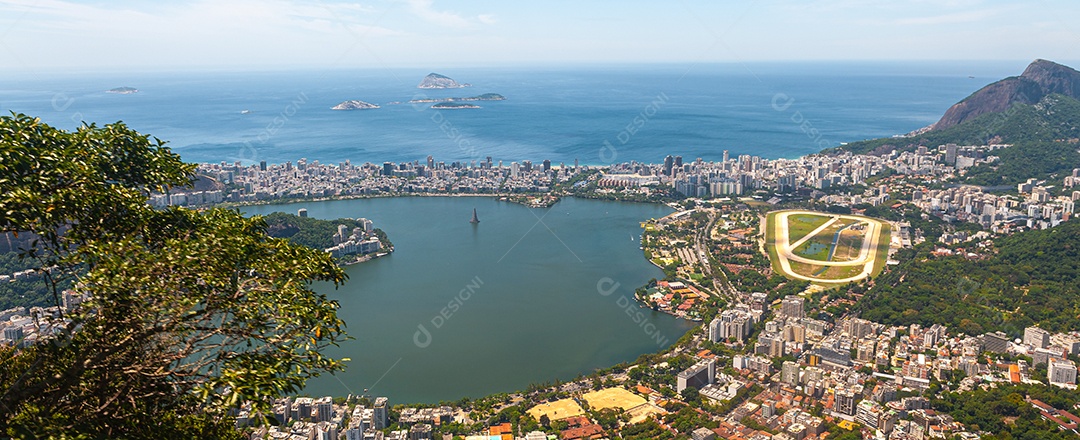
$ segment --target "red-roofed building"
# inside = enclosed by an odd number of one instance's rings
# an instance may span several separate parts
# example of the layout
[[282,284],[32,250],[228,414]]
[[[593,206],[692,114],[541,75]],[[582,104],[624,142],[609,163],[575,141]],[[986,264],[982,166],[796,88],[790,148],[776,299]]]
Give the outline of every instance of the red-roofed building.
[[589,424],[577,428],[573,428],[565,430],[560,433],[560,439],[565,440],[592,439],[597,439],[603,437],[603,429],[600,425],[594,424]]

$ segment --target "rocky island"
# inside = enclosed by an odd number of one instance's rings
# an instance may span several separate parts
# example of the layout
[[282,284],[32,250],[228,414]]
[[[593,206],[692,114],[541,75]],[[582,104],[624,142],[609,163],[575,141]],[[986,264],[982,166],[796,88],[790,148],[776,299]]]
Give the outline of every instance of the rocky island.
[[432,109],[478,109],[483,107],[473,104],[458,102],[440,102],[431,106]]
[[424,89],[444,89],[469,87],[471,84],[463,83],[459,83],[449,77],[435,73],[430,73],[418,84],[417,88]]
[[138,92],[138,89],[132,87],[128,87],[119,87],[107,90],[106,93],[119,94],[133,94]]
[[409,103],[436,103],[449,102],[472,101],[499,101],[507,99],[504,96],[496,93],[486,93],[481,95],[469,97],[460,97],[438,98],[414,99],[409,101]]
[[381,107],[378,105],[358,100],[348,100],[338,104],[331,108],[333,110],[356,110],[377,109]]

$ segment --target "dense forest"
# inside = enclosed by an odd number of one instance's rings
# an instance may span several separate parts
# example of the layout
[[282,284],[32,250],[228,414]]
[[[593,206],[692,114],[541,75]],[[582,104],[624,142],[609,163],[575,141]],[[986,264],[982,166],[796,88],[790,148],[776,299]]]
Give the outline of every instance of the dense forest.
[[929,242],[901,252],[899,266],[881,275],[857,306],[863,318],[894,325],[906,325],[917,323],[922,325],[943,324],[957,331],[972,334],[1001,330],[1012,336],[1021,336],[1024,327],[1036,324],[1053,332],[1080,329],[1080,223],[1071,220],[1051,229],[1022,232],[995,240],[994,252],[987,257],[933,256],[934,246]]

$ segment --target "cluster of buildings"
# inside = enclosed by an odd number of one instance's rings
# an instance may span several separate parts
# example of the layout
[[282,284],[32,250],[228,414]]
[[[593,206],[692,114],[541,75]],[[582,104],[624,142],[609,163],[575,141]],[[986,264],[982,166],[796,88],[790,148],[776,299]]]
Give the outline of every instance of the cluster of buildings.
[[71,290],[66,290],[61,293],[61,305],[49,307],[33,307],[28,309],[22,306],[0,311],[0,344],[6,344],[19,347],[27,347],[58,333],[63,332],[72,321],[64,316],[64,313],[73,310],[89,298],[84,295],[80,295]]
[[[413,438],[431,439],[431,425],[425,425],[427,436],[421,437],[411,437],[408,430],[403,437],[398,434],[386,437],[382,431],[390,425],[390,407],[387,397],[378,397],[373,400],[350,406],[349,402],[353,401],[352,395],[340,403],[334,403],[332,397],[326,396],[321,398],[301,397],[289,397],[278,399],[273,403],[273,417],[277,421],[276,425],[257,424],[251,411],[250,402],[234,413],[239,428],[252,426],[250,435],[250,439],[299,440],[338,440],[342,438],[349,440],[378,440],[389,439],[404,440]],[[425,430],[421,427],[417,432]]]
[[228,202],[254,202],[290,198],[314,198],[385,195],[390,194],[489,194],[542,193],[549,192],[555,184],[566,181],[589,167],[569,167],[561,163],[554,167],[549,159],[536,164],[529,160],[504,165],[502,161],[496,163],[489,157],[481,161],[444,163],[436,161],[429,155],[426,162],[391,163],[354,165],[349,160],[333,165],[300,159],[296,163],[272,164],[262,163],[245,166],[241,162],[198,165],[197,173],[221,184],[217,189],[199,191],[178,189],[169,194],[153,194],[149,202],[155,206],[190,206]]
[[[809,155],[794,159],[767,159],[751,155],[731,157],[726,149],[720,162],[705,162],[701,158],[685,162],[681,156],[667,156],[662,164],[646,164],[633,162],[611,166],[601,181],[603,186],[620,187],[635,187],[668,184],[681,194],[690,197],[717,197],[749,194],[759,190],[780,194],[798,194],[815,198],[825,197],[830,189],[866,183],[868,178],[890,171],[905,175],[947,175],[978,164],[998,160],[987,153],[1006,145],[964,146],[949,144],[932,151],[923,146],[912,152],[894,151],[882,156],[860,155],[845,153],[834,155]],[[872,195],[855,202],[877,204],[885,201],[880,197]]]
[[[1070,196],[1050,196],[1051,189],[1041,185],[1034,179],[1030,179],[1026,182],[1018,185],[1019,196],[1006,194],[1002,195],[984,192],[980,187],[967,185],[950,188],[929,190],[925,189],[915,189],[912,194],[912,203],[929,213],[948,221],[963,221],[977,223],[997,233],[1015,232],[1018,228],[1043,229],[1054,227],[1073,216],[1076,200],[1080,198],[1080,191],[1073,191]],[[1072,171],[1074,175],[1080,175],[1080,169]]]
[[[324,250],[336,258],[357,254],[368,254],[377,252],[382,249],[381,242],[375,233],[372,221],[365,218],[360,218],[356,220],[360,226],[355,227],[350,231],[346,225],[338,225],[337,231],[333,236],[334,245]],[[306,209],[300,209],[297,214],[302,217],[306,217]]]
[[[764,306],[761,295],[754,294],[750,304],[737,304],[723,311],[703,328],[709,340],[737,347],[756,337],[756,345],[731,357],[730,365],[739,375],[725,373],[718,358],[707,351],[697,354],[697,362],[677,375],[677,392],[693,386],[714,403],[726,402],[754,381],[768,384],[766,390],[724,417],[720,427],[711,431],[719,438],[762,438],[803,440],[823,433],[823,418],[835,423],[862,427],[864,436],[901,440],[936,438],[976,438],[980,436],[947,415],[934,411],[921,393],[930,388],[932,380],[956,381],[955,371],[962,371],[961,390],[1015,383],[1047,384],[1072,389],[1076,387],[1077,366],[1068,357],[1080,354],[1080,332],[1052,333],[1035,326],[1026,328],[1022,339],[1011,340],[1001,332],[974,336],[950,334],[943,325],[892,327],[851,316],[832,323],[805,318],[805,299],[794,295]],[[1030,403],[1064,429],[1073,429],[1080,418],[1037,401]],[[1035,368],[1046,368],[1046,382],[1035,379]],[[771,316],[762,326],[756,326],[763,316]],[[774,433],[766,436],[759,430],[762,426]]]

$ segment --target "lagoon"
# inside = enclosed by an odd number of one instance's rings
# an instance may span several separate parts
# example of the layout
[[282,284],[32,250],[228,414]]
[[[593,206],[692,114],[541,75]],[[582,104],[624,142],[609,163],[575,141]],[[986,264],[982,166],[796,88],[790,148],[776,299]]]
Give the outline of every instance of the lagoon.
[[[430,403],[518,390],[535,383],[565,380],[666,348],[695,324],[636,306],[632,292],[652,278],[662,278],[662,272],[645,260],[639,248],[640,222],[672,212],[667,206],[566,198],[547,210],[531,208],[486,197],[403,197],[328,201],[243,207],[245,213],[293,212],[305,207],[311,217],[326,219],[366,217],[386,232],[397,250],[389,256],[346,268],[350,280],[336,291],[332,285],[317,285],[315,289],[340,302],[349,335],[356,338],[327,353],[333,356],[352,358],[346,372],[309,381],[305,394],[341,396],[364,393],[389,397],[393,403]],[[469,224],[473,208],[477,208],[480,224]]]

